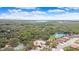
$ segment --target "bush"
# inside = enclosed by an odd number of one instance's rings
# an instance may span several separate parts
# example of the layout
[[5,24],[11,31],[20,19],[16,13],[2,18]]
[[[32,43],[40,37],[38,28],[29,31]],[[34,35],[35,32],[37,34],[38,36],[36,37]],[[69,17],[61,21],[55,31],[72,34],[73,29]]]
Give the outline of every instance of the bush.
[[65,46],[67,47],[64,47],[64,51],[79,51],[79,49],[77,48],[73,48],[69,46]]
[[49,46],[53,48],[56,48],[57,44],[56,42],[51,42]]
[[6,38],[0,38],[0,48],[6,47],[5,46],[7,42]]
[[11,45],[12,47],[16,47],[19,43],[19,39],[17,38],[10,38],[9,43],[8,41],[9,45]]
[[34,45],[33,47],[33,41],[28,41],[26,47],[25,51],[26,49],[26,51],[29,50],[33,49]]

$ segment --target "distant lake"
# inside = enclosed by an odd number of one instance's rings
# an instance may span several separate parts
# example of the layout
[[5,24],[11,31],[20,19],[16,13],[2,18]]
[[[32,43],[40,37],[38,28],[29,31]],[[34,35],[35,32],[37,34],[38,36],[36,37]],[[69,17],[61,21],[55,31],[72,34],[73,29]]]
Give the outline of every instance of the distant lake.
[[48,22],[46,21],[40,20],[38,21],[34,21],[37,22]]

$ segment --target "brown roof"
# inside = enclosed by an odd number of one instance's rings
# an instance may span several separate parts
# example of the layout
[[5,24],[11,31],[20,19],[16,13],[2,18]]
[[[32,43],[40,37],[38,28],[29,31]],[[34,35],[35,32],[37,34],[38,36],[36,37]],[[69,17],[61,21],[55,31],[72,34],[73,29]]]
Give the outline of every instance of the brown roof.
[[75,43],[79,44],[79,40],[76,40]]
[[65,40],[69,40],[71,38],[67,37],[63,37]]
[[75,45],[71,45],[72,48],[79,48],[79,46]]
[[62,39],[57,39],[56,42],[59,43],[63,43],[65,41]]
[[66,37],[63,38],[60,38],[55,41],[58,43],[62,43],[70,39]]

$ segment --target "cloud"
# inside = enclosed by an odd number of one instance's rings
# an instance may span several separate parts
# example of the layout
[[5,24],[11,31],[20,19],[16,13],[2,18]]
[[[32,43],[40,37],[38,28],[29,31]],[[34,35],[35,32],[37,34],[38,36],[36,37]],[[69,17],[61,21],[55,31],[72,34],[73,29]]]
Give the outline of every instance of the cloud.
[[20,9],[16,9],[18,10],[14,9],[12,10],[8,9],[8,14],[6,13],[1,14],[0,19],[27,19],[25,20],[30,19],[35,19],[35,17],[45,15],[46,13],[47,12],[39,11],[33,11],[31,12],[23,11]]
[[13,13],[21,12],[23,10],[20,9],[15,10],[17,9],[11,9],[13,10],[8,9],[8,12]]
[[32,11],[31,14],[34,15],[45,15],[46,13],[47,12],[39,11]]
[[56,12],[54,13],[62,12],[66,12],[63,10],[48,10],[48,12]]
[[79,10],[79,7],[58,7],[58,9],[62,9],[67,11],[70,10]]
[[64,13],[66,14],[56,15],[55,14],[54,19],[61,20],[79,20],[79,13]]
[[69,9],[74,9],[75,10],[79,9],[79,7],[65,7]]
[[62,9],[68,10],[66,11],[71,10],[72,11],[73,9],[76,13],[76,10],[79,10],[79,7],[65,7]]
[[[11,19],[24,20],[79,20],[79,13],[66,13],[67,12],[63,10],[48,10],[48,12],[42,11],[31,11],[31,12],[20,10],[22,9],[11,9],[13,10],[8,9],[8,13],[4,13],[0,14],[0,19]],[[54,12],[65,12],[65,13],[61,14],[57,14],[53,15],[49,14],[50,11],[51,13]]]
[[34,10],[38,7],[17,7],[15,8],[26,9],[32,9]]

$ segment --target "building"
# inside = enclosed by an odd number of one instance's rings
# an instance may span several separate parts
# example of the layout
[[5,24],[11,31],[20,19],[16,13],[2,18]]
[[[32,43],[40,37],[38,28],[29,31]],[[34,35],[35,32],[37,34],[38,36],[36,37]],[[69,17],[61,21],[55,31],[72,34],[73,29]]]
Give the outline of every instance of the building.
[[37,40],[33,42],[33,45],[37,47],[42,46],[46,44],[46,42],[42,40]]
[[61,38],[66,36],[70,36],[71,35],[67,32],[58,32],[52,35],[50,35],[50,38]]
[[67,37],[71,35],[67,32],[58,32],[52,35],[50,35],[49,41],[55,40],[56,38],[57,42],[62,42],[70,39],[71,38]]
[[71,45],[70,46],[70,47],[75,48],[79,48],[79,46],[73,44]]

